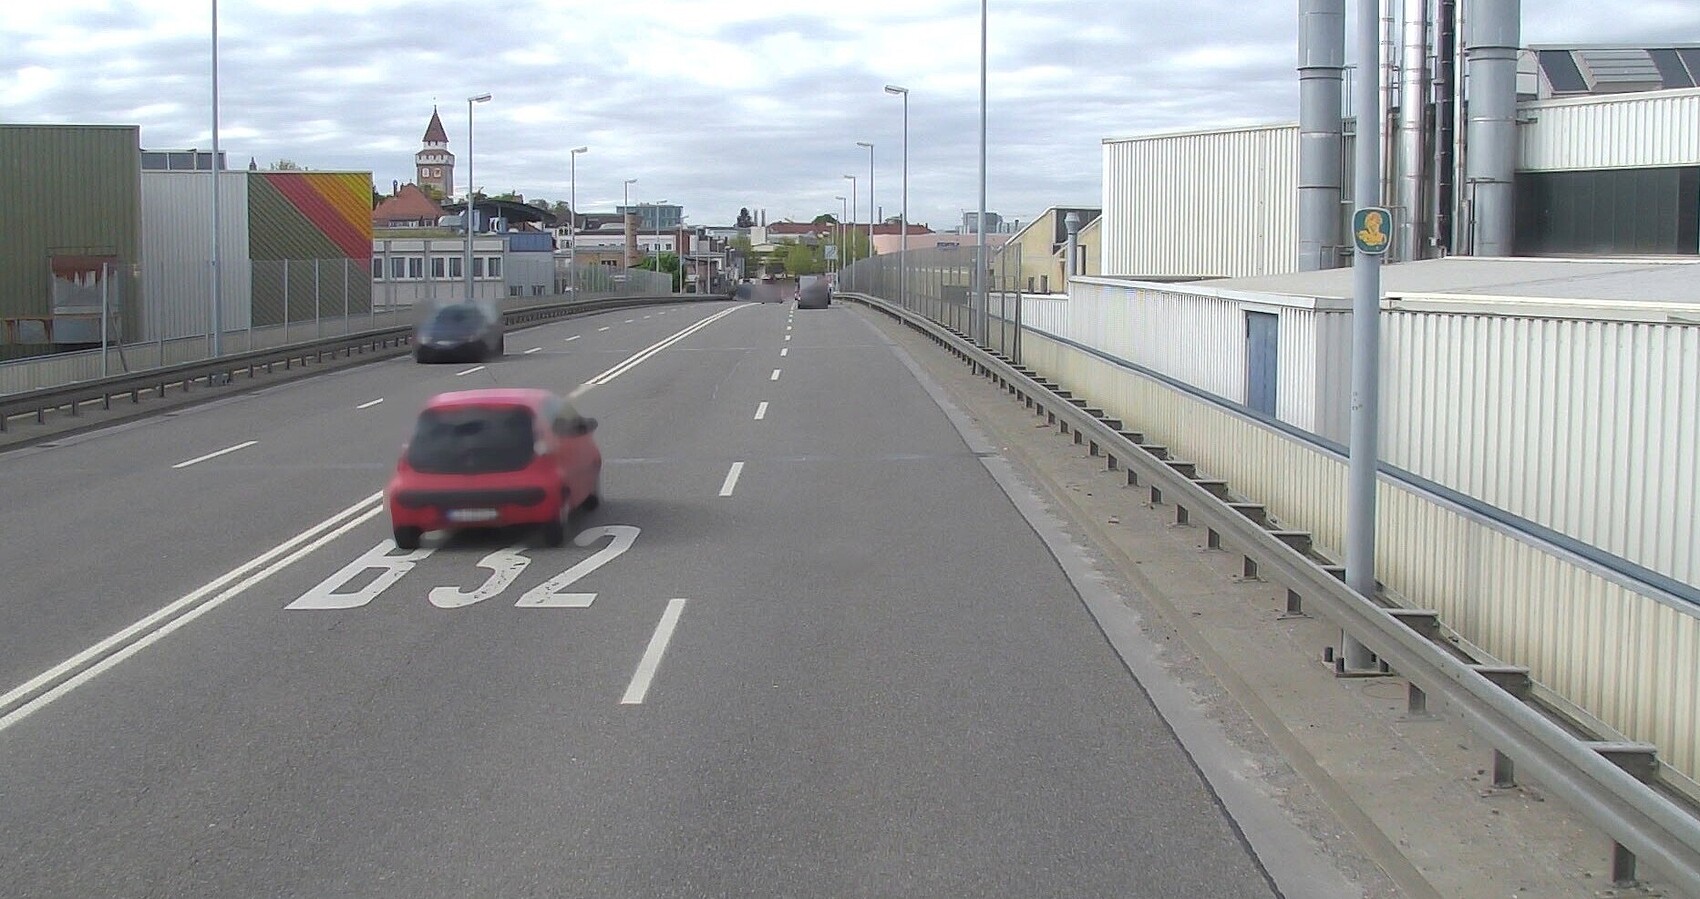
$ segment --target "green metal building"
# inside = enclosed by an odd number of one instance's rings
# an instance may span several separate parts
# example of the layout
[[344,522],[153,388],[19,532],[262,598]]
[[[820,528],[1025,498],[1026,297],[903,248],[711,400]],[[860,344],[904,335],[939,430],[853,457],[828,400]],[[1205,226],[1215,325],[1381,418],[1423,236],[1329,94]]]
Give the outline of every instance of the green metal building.
[[99,344],[102,296],[110,306],[112,339],[135,333],[135,310],[139,307],[140,153],[139,126],[72,125],[0,125],[0,360]]

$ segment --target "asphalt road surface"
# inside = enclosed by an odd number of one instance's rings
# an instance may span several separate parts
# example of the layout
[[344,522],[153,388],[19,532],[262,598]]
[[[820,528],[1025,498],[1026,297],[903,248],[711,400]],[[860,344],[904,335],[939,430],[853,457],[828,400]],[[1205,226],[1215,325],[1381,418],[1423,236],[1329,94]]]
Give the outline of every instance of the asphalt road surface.
[[[1271,877],[1097,626],[1056,559],[898,352],[852,310],[716,302],[601,314],[508,334],[508,357],[482,367],[389,360],[0,456],[0,894],[24,896],[1275,896]],[[523,532],[430,537],[416,553],[394,551],[377,497],[420,405],[438,391],[496,385],[552,387],[601,421],[605,504],[558,550]]]

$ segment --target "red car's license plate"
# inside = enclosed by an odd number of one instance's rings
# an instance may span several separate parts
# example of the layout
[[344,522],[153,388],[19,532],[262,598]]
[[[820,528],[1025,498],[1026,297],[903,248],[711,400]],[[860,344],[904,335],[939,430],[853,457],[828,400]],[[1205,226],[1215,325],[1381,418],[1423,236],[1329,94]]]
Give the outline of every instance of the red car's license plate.
[[483,522],[493,520],[499,516],[496,509],[453,509],[448,511],[446,516],[449,521],[462,523],[473,522]]

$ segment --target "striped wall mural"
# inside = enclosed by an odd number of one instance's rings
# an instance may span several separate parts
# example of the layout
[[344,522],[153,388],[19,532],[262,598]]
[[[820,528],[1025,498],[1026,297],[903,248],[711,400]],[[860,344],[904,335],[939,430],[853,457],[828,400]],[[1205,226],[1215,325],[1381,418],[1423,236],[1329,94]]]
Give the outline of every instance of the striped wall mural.
[[367,313],[371,307],[372,183],[368,172],[253,172],[249,181],[249,251],[253,266],[253,324],[266,325]]

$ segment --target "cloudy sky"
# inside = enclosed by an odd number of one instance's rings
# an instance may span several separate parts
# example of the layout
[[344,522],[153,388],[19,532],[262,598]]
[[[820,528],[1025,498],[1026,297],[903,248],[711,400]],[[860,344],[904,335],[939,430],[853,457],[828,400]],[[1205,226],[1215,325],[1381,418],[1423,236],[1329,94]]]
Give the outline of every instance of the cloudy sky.
[[[876,143],[877,201],[886,216],[899,210],[902,103],[881,90],[887,83],[910,87],[910,207],[912,220],[949,228],[977,204],[980,3],[975,0],[458,0],[224,0],[219,9],[221,142],[233,162],[291,160],[310,169],[370,170],[381,190],[413,178],[412,160],[434,103],[440,104],[464,185],[467,96],[490,92],[495,100],[477,107],[474,177],[480,190],[565,200],[570,147],[591,147],[578,161],[579,207],[611,210],[631,177],[632,200],[680,202],[692,224],[727,224],[744,205],[777,220],[838,211],[854,174],[866,219],[868,154],[856,141]],[[1025,220],[1051,204],[1099,204],[1101,139],[1194,128],[1296,120],[1296,0],[990,0],[988,209]],[[16,0],[0,20],[0,122],[137,123],[149,149],[211,146],[210,0]],[[1700,41],[1700,3],[1693,0],[1524,0],[1524,43]]]

